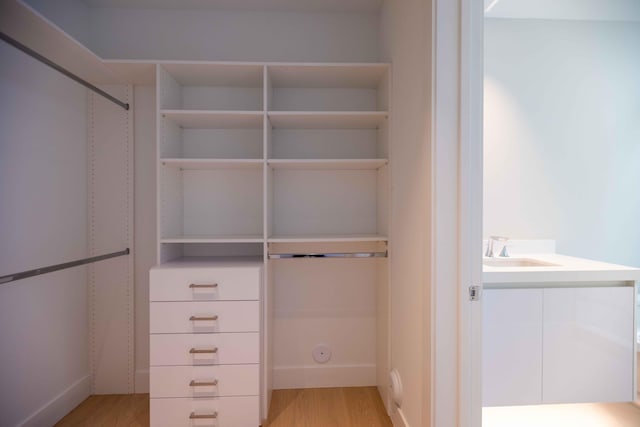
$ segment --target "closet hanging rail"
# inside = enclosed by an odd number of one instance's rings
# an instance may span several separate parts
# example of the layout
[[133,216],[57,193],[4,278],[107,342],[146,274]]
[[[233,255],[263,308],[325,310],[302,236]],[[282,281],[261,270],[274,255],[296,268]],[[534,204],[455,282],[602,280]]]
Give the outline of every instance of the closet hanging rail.
[[11,45],[41,62],[58,71],[64,75],[88,88],[89,89],[118,105],[126,110],[129,110],[129,104],[123,102],[92,84],[83,79],[38,53],[2,32],[0,32],[0,39]]
[[91,263],[130,254],[129,247],[124,250],[97,256],[82,259],[65,263],[58,264],[8,275],[0,276],[0,284],[8,283],[9,282],[57,271],[77,266]]
[[281,259],[304,258],[384,258],[388,256],[387,250],[383,252],[366,252],[344,253],[293,253],[271,254],[267,255],[269,259]]

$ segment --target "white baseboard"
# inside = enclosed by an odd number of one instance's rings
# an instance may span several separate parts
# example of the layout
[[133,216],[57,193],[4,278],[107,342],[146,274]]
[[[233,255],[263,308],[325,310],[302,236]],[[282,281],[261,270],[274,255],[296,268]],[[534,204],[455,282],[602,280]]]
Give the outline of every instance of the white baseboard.
[[19,427],[31,427],[52,426],[76,407],[88,397],[90,396],[91,386],[90,376],[88,374],[70,386],[48,402],[19,424]]
[[273,389],[341,387],[370,386],[376,386],[376,365],[339,365],[317,366],[308,366],[274,367],[273,378]]
[[392,409],[390,418],[394,427],[409,427],[409,424],[408,424],[404,415],[401,409],[396,407],[396,408]]
[[136,370],[135,373],[134,386],[135,384],[135,393],[139,394],[140,393],[149,393],[150,385],[149,384],[150,373],[149,368],[145,370]]

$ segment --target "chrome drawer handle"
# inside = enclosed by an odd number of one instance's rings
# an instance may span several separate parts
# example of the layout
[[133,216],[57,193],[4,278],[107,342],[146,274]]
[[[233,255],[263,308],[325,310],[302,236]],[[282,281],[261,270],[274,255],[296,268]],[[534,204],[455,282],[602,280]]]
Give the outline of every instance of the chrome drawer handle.
[[189,385],[191,387],[195,387],[212,386],[216,386],[218,385],[218,381],[217,379],[209,382],[198,382],[194,380],[191,381]]
[[217,283],[207,284],[193,284],[193,283],[189,285],[189,288],[193,289],[204,288],[217,288],[218,286],[218,284]]
[[188,319],[191,321],[214,321],[218,320],[218,315],[214,315],[212,316],[192,316]]
[[218,348],[216,347],[212,348],[214,349],[201,349],[191,348],[189,351],[190,354],[214,354],[218,352]]
[[189,417],[191,419],[215,419],[218,417],[218,413],[216,412],[215,412],[212,414],[203,414],[199,415],[192,411]]

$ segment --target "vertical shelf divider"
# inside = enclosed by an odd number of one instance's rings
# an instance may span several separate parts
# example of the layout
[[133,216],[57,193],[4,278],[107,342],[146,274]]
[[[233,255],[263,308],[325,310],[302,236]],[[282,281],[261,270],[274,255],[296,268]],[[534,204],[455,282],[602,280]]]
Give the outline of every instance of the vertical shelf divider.
[[268,116],[271,97],[271,81],[266,64],[263,68],[263,265],[262,292],[261,296],[262,304],[263,339],[262,349],[261,410],[262,414],[268,414],[272,392],[273,363],[272,359],[271,342],[273,318],[272,300],[274,296],[272,289],[272,284],[268,254],[269,253],[268,238],[270,234],[272,194],[271,189],[271,177],[268,161],[271,154],[271,127]]

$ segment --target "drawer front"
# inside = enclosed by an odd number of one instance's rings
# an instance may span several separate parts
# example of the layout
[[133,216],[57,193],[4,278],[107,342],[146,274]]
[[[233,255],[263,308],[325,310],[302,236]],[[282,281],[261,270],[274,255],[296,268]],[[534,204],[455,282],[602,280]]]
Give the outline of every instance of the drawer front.
[[261,268],[209,268],[205,269],[150,270],[150,301],[189,301],[212,300],[258,300],[261,280]]
[[150,398],[201,397],[244,396],[259,395],[259,365],[230,365],[208,366],[178,366],[150,367]]
[[258,301],[230,301],[218,302],[209,301],[205,302],[150,302],[150,333],[188,333],[211,332],[259,332],[259,318],[260,310]]
[[159,334],[150,336],[150,366],[179,365],[243,364],[260,363],[260,339],[258,333],[225,333],[223,334]]
[[201,398],[196,399],[184,398],[174,398],[164,399],[154,398],[150,399],[150,427],[190,427],[194,426],[229,427],[256,427],[260,426],[259,405],[259,396],[245,396],[243,397]]

